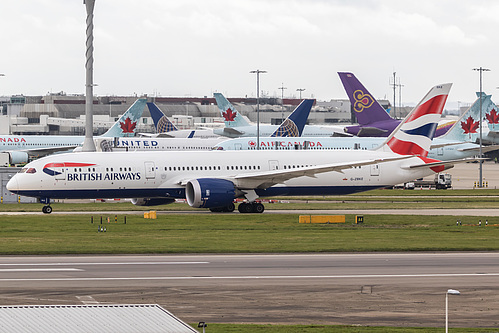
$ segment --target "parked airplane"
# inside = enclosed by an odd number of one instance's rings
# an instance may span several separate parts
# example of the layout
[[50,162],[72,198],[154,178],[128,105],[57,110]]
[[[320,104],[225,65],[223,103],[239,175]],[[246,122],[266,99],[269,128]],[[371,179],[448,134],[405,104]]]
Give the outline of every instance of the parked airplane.
[[[362,137],[388,137],[399,124],[401,120],[393,119],[379,103],[374,98],[369,92],[355,76],[354,74],[347,72],[338,72],[340,78],[349,98],[359,124],[359,125],[346,126],[344,129],[346,133]],[[448,131],[454,122],[447,122],[438,126],[436,132],[435,137],[439,137]]]
[[[479,154],[480,147],[477,143],[477,133],[478,123],[474,126],[473,116],[478,112],[476,106],[480,104],[476,101],[454,124],[448,132],[438,138],[433,139],[430,151],[429,150],[428,157],[445,161],[472,157]],[[260,150],[294,150],[301,149],[324,150],[365,150],[374,149],[381,145],[386,139],[382,137],[325,137],[321,138],[307,137],[302,137],[298,138],[264,138],[260,140]],[[257,140],[253,137],[224,140],[214,147],[215,150],[255,150],[257,146]],[[488,110],[489,114],[493,114],[493,103],[490,102],[490,96],[482,102],[484,110]],[[483,135],[484,140],[490,143],[489,130],[484,124]],[[499,149],[499,146],[495,145],[481,148],[483,153]]]
[[135,152],[133,158],[129,158],[129,153],[88,153],[52,155],[29,163],[7,183],[7,190],[20,195],[35,197],[48,204],[42,210],[46,213],[51,213],[50,199],[67,198],[134,198],[134,204],[149,205],[173,202],[177,198],[186,198],[189,205],[198,208],[209,208],[213,211],[234,211],[234,198],[244,198],[248,200],[237,207],[240,212],[263,212],[264,205],[255,200],[259,197],[283,195],[318,195],[347,194],[394,185],[442,171],[453,166],[454,162],[443,162],[427,158],[427,153],[450,88],[451,83],[434,87],[400,125],[381,147],[372,151],[338,151],[333,154],[327,151],[306,150],[298,151],[221,151],[199,152]]
[[[286,119],[283,123],[287,128],[278,132],[279,125],[260,124],[259,128],[260,132],[260,137],[290,137],[307,136],[320,137],[336,135],[345,135],[342,127],[336,127],[312,125],[306,125],[310,110],[315,100],[309,100],[305,99],[301,103]],[[257,136],[257,125],[249,123],[221,93],[214,93],[217,104],[223,118],[226,126],[223,128],[214,129],[214,133],[223,136],[233,138],[240,137]]]
[[184,138],[164,138],[160,137],[150,138],[139,137],[129,138],[124,137],[108,138],[95,138],[94,140],[97,151],[105,151],[109,152],[126,151],[132,152],[139,151],[179,151],[204,150],[208,151],[218,144],[228,139],[227,138],[218,136],[214,138],[192,138],[188,139]]
[[151,135],[147,134],[140,134],[148,137],[158,137],[181,138],[215,138],[219,137],[218,135],[213,133],[213,129],[206,129],[184,130],[179,130],[154,103],[147,103],[148,108],[156,128],[156,134]]
[[480,99],[482,100],[481,106],[482,108],[482,144],[499,144],[499,133],[497,124],[499,124],[499,115],[496,111],[497,107],[491,99],[491,95],[488,95],[482,92],[481,99],[479,92],[476,92],[477,98],[473,104],[468,109],[454,126],[456,129],[455,134],[448,136],[452,139],[454,139],[454,135],[458,135],[465,136],[469,142],[479,143],[480,129]]
[[[81,146],[84,140],[84,136],[41,135],[0,135],[0,153],[8,154],[10,164],[27,163],[30,157],[38,157],[62,151],[70,151],[76,147]],[[133,136],[136,131],[136,125],[142,114],[146,103],[146,99],[138,99],[119,119],[108,131],[99,137],[116,137]]]

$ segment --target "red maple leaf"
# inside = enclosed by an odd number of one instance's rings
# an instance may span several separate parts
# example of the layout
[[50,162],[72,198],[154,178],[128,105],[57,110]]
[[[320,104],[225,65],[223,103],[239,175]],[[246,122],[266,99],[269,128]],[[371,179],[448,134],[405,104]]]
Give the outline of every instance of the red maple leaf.
[[461,126],[464,131],[464,134],[473,133],[477,133],[477,129],[479,125],[479,123],[474,121],[472,117],[471,116],[466,119],[466,122],[461,122]]
[[224,112],[223,111],[223,116],[225,121],[234,121],[238,111],[234,112],[229,108]]
[[491,113],[486,114],[486,118],[489,123],[494,124],[498,124],[499,122],[499,113],[498,115],[495,109],[493,109],[489,112]]
[[137,122],[132,122],[130,118],[126,118],[125,122],[120,122],[120,126],[121,128],[124,133],[134,133],[135,127],[136,129]]

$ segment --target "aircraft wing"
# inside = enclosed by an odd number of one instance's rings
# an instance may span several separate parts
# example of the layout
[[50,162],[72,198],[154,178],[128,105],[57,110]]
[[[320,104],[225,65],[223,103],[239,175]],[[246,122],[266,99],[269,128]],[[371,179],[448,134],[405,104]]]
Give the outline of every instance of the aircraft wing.
[[379,136],[388,132],[389,131],[385,130],[375,127],[362,127],[359,131],[357,135],[358,136],[369,136],[367,137],[374,136]]
[[346,169],[368,165],[404,159],[410,158],[414,156],[399,156],[391,158],[366,160],[348,163],[338,163],[323,165],[306,167],[289,170],[276,170],[256,173],[237,175],[227,179],[232,181],[239,189],[264,189],[291,179],[304,176],[313,177],[317,174],[321,173],[334,171],[342,173]]
[[441,148],[448,146],[457,145],[462,144],[467,142],[446,142],[448,143],[434,144],[432,142],[430,149],[434,149]]
[[406,167],[410,169],[417,168],[432,167],[436,167],[443,166],[446,170],[454,167],[455,164],[471,162],[478,161],[484,161],[489,159],[487,158],[464,158],[466,159],[462,159],[443,161],[433,162],[429,163],[425,163],[414,165],[413,165]]
[[[499,149],[499,145],[493,145],[489,146],[482,146],[482,153],[493,151]],[[479,153],[480,149],[479,147],[473,147],[471,148],[466,148],[458,149],[458,151],[474,151],[477,153]]]
[[[499,132],[495,131],[489,131],[488,134],[488,136],[495,138],[499,137]],[[479,140],[478,138],[477,141]]]
[[228,127],[224,127],[223,130],[224,134],[221,135],[225,135],[226,132],[227,134],[228,135],[242,135],[246,132],[238,130],[235,128]]
[[49,147],[29,149],[21,150],[25,152],[30,156],[33,156],[40,157],[59,152],[63,152],[68,151],[75,149],[79,145],[68,145],[66,146]]

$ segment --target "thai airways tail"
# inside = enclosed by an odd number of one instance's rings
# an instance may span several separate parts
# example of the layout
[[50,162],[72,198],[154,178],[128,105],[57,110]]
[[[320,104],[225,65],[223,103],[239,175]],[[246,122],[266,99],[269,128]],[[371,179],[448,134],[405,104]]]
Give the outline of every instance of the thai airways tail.
[[379,147],[378,150],[389,151],[402,155],[414,155],[422,157],[426,157],[431,146],[432,141],[447,98],[452,85],[451,83],[434,86],[412,111],[407,116],[392,133],[387,139],[384,144]]
[[221,115],[224,119],[225,125],[226,127],[230,127],[251,126],[246,120],[234,107],[221,93],[213,93],[216,100],[217,105],[220,111]]
[[380,121],[385,121],[389,120],[398,121],[391,117],[388,113],[374,98],[369,92],[355,76],[354,74],[347,72],[337,72],[342,82],[356,116],[357,120],[360,125],[368,125]]
[[138,122],[142,115],[147,99],[140,98],[136,100],[111,128],[100,137],[127,137],[134,136],[136,132]]
[[[453,140],[461,142],[478,142],[479,138],[480,124],[480,93],[477,93],[477,99],[461,116],[445,135],[441,136],[440,138],[448,140]],[[499,117],[495,109],[497,108],[491,99],[491,95],[487,95],[483,92],[481,96],[482,104],[482,135],[486,136],[489,132],[491,124],[489,120],[495,121],[499,121]],[[489,127],[485,124],[484,119],[487,119],[489,123]]]
[[178,130],[176,127],[166,116],[154,103],[149,102],[147,104],[149,111],[154,123],[156,129],[156,133],[164,133]]
[[315,101],[314,99],[304,99],[295,109],[283,122],[271,135],[271,137],[299,137],[301,136],[310,112],[313,105]]

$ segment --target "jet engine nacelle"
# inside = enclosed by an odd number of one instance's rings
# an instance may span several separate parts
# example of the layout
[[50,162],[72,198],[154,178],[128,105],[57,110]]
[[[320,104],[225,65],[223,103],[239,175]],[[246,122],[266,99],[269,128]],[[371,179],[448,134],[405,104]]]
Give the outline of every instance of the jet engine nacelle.
[[175,199],[171,198],[134,198],[131,200],[132,204],[139,206],[153,206],[166,204],[170,204],[175,202]]
[[187,202],[191,207],[198,208],[205,208],[224,207],[232,203],[235,198],[235,185],[230,181],[222,179],[204,178],[189,181],[186,186],[186,196]]
[[16,164],[27,163],[29,158],[28,154],[26,152],[20,151],[8,151],[10,152],[5,152],[1,154],[8,154],[9,163],[12,164]]

